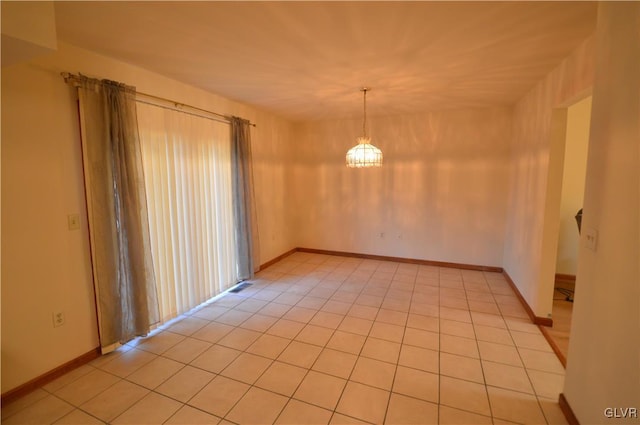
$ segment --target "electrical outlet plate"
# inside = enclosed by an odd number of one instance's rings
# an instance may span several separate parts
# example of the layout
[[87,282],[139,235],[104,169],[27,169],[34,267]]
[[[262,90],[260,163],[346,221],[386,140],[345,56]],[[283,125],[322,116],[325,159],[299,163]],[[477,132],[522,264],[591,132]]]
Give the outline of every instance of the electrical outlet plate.
[[55,327],[59,327],[65,324],[65,317],[63,312],[54,312],[52,313],[53,325]]

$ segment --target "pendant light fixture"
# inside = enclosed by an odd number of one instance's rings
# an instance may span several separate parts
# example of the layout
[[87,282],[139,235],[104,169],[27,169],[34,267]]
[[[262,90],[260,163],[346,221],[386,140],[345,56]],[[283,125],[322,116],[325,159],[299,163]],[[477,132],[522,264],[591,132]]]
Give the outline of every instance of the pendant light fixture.
[[382,166],[383,156],[382,151],[370,143],[371,141],[370,137],[367,137],[366,126],[366,95],[369,88],[364,87],[360,90],[364,93],[364,111],[363,132],[363,136],[357,139],[358,144],[349,150],[346,155],[346,165],[350,168],[355,168],[378,167]]

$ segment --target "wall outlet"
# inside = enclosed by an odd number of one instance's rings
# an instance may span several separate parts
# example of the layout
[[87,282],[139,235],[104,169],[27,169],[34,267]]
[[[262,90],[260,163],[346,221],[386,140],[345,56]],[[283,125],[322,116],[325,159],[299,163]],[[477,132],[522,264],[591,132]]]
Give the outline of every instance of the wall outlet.
[[63,312],[59,311],[60,312],[53,312],[52,314],[53,322],[53,326],[55,327],[59,327],[65,324],[65,317]]

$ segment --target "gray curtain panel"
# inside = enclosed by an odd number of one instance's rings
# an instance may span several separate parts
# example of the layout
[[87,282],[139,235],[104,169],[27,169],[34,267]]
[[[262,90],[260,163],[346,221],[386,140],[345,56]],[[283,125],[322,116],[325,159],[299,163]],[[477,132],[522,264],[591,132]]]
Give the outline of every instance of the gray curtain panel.
[[151,254],[145,188],[135,106],[135,89],[112,81],[75,77],[73,81],[79,92],[84,165],[95,290],[97,302],[101,346],[105,349],[117,343],[124,343],[137,336],[146,335],[152,324],[159,322],[159,313]]
[[233,200],[235,231],[235,238],[238,262],[238,280],[242,281],[253,278],[257,263],[257,250],[258,242],[257,223],[255,215],[253,184],[252,162],[250,128],[250,123],[246,120],[236,117],[231,117],[231,141]]

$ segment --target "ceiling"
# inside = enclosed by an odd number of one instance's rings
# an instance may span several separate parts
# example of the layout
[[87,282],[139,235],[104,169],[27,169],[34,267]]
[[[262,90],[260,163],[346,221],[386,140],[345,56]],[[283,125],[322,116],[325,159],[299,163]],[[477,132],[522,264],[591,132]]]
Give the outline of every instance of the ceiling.
[[368,112],[372,114],[403,114],[429,110],[487,107],[513,104],[595,30],[597,4],[593,2],[116,2],[57,2],[55,6],[58,37],[65,42],[101,53],[241,102],[265,109],[294,121],[353,117],[362,115],[362,86],[369,86]]

